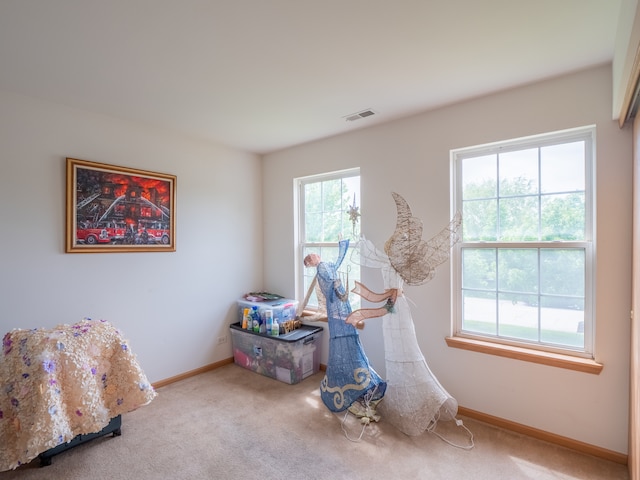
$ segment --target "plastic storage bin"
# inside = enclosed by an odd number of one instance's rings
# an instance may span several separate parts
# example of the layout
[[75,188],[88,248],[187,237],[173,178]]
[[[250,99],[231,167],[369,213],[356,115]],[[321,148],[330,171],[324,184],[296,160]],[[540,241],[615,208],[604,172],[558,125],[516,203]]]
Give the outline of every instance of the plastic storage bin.
[[265,322],[265,310],[273,310],[273,319],[277,321],[279,324],[285,321],[295,319],[299,301],[292,299],[281,298],[276,300],[267,300],[258,302],[254,302],[243,299],[238,300],[238,322],[242,321],[244,308],[248,308],[250,309],[255,306],[257,307],[261,318],[261,322]]
[[230,325],[234,357],[234,363],[255,372],[289,384],[295,384],[307,377],[319,371],[319,357],[320,343],[323,327],[304,325],[300,328],[276,337],[241,329],[241,322]]

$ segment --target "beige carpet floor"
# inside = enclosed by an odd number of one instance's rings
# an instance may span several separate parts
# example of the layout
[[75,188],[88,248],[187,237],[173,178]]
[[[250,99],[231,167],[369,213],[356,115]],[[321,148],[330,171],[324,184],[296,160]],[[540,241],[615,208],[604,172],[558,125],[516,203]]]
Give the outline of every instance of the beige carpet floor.
[[[573,480],[628,480],[627,467],[461,417],[474,435],[475,447],[470,450],[455,448],[429,432],[413,437],[407,436],[383,421],[368,426],[359,442],[348,440],[341,427],[343,416],[330,413],[319,399],[319,385],[323,372],[316,374],[295,385],[289,385],[264,377],[232,364],[158,389],[158,396],[151,404],[123,416],[122,436],[99,438],[54,457],[52,465],[40,468],[37,460],[15,470],[0,473],[0,480],[61,479],[149,480],[170,479],[219,479],[223,480],[314,479],[358,479]],[[441,422],[437,430],[448,439],[463,445],[468,441],[467,433],[452,422]],[[361,434],[361,426],[354,417],[349,416],[346,423],[347,432],[354,440]]]

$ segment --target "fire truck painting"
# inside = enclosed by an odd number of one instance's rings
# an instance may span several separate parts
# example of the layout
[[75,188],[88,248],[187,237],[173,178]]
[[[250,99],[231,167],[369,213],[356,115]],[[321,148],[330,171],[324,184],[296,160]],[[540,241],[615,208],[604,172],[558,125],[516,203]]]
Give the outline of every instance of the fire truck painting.
[[170,181],[88,168],[76,167],[76,203],[75,207],[76,217],[75,243],[82,245],[121,244],[128,245],[168,245],[171,241],[171,186]]

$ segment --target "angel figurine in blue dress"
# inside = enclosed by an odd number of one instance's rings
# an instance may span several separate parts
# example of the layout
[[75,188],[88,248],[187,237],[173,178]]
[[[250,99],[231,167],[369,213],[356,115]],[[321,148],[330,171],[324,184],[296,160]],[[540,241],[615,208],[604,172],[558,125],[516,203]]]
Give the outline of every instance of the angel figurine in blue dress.
[[357,402],[363,403],[368,408],[383,398],[387,385],[371,366],[362,346],[359,335],[355,327],[345,321],[352,311],[348,298],[348,292],[340,279],[338,270],[343,261],[349,246],[349,240],[341,240],[339,244],[339,254],[335,263],[323,262],[318,254],[307,255],[304,260],[305,267],[317,267],[317,281],[321,291],[326,300],[327,319],[329,328],[329,356],[325,375],[320,385],[321,399],[331,412],[340,412],[350,408]]

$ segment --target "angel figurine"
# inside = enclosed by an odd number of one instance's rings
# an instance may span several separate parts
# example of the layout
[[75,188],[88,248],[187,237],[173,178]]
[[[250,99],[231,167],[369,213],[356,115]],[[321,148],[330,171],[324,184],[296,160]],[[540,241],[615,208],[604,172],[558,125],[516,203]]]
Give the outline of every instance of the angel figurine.
[[426,283],[435,276],[436,267],[448,259],[451,246],[459,240],[458,233],[461,223],[461,217],[458,213],[448,226],[428,241],[422,240],[422,222],[411,214],[409,206],[402,196],[392,192],[397,208],[397,225],[394,233],[385,244],[384,251],[380,251],[369,241],[362,237],[357,250],[362,265],[381,269],[385,291],[381,293],[374,293],[358,281],[352,291],[373,303],[386,302],[383,307],[358,309],[350,314],[346,323],[361,327],[366,319],[382,316],[387,386],[385,400],[379,407],[380,414],[393,425],[407,435],[418,435],[427,430],[433,430],[438,420],[451,420],[457,416],[458,403],[440,384],[429,368],[418,344],[411,313],[407,300],[403,293],[403,284],[418,285]]
[[386,384],[370,365],[355,327],[345,322],[352,310],[348,298],[348,293],[339,277],[338,270],[346,254],[349,244],[349,240],[341,240],[339,244],[339,254],[336,263],[325,262],[316,254],[307,255],[304,260],[305,267],[317,267],[317,281],[326,302],[326,313],[329,326],[329,356],[325,375],[320,385],[321,399],[331,412],[340,412],[349,409],[357,402],[361,402],[368,413],[367,417],[377,421],[375,406],[385,393]]

